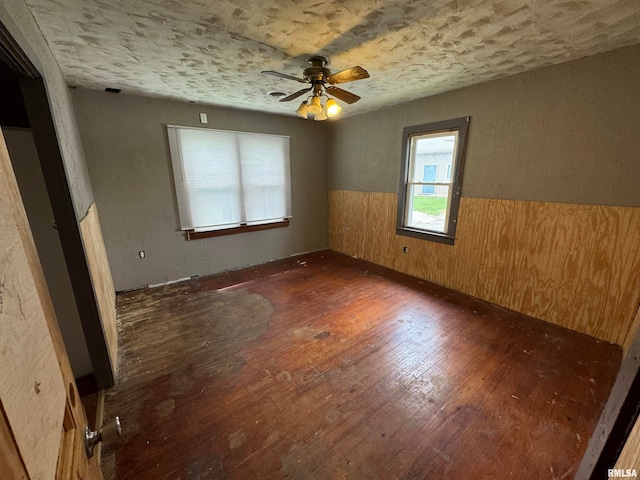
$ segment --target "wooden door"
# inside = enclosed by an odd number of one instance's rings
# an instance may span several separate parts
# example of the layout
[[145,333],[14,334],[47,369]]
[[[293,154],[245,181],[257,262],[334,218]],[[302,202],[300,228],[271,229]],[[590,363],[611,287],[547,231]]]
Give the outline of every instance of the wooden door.
[[83,446],[84,427],[87,423],[55,316],[3,136],[0,129],[0,479],[74,479],[97,480],[102,478],[96,459],[87,459]]

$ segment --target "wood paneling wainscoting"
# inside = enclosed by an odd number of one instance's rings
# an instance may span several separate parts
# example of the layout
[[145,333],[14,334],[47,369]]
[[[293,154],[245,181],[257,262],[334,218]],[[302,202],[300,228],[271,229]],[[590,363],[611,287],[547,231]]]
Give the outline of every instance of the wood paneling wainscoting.
[[[522,313],[623,346],[628,347],[635,331],[632,326],[640,294],[640,208],[469,198],[461,198],[455,246],[451,246],[395,235],[397,194],[391,193],[332,190],[330,194],[329,244],[331,249],[373,262],[471,295]],[[403,246],[410,248],[408,254],[403,253]]]
[[90,206],[86,216],[80,221],[80,230],[93,286],[108,349],[114,375],[117,369],[117,348],[118,342],[116,320],[116,300],[115,291],[97,210],[95,203]]

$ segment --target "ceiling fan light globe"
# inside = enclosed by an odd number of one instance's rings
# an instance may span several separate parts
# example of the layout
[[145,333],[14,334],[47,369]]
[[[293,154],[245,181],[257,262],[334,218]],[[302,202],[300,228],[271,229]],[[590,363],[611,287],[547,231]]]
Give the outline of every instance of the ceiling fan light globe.
[[318,115],[322,111],[322,107],[320,97],[316,96],[312,97],[312,98],[308,107],[308,112],[314,115]]
[[315,114],[314,119],[316,121],[323,121],[327,119],[328,118],[324,108],[321,108],[320,112],[317,114]]
[[329,99],[326,103],[326,111],[328,117],[333,117],[337,115],[341,112],[342,109],[338,103],[333,99]]
[[308,118],[308,106],[306,102],[304,100],[296,111],[296,114],[300,117],[306,119]]

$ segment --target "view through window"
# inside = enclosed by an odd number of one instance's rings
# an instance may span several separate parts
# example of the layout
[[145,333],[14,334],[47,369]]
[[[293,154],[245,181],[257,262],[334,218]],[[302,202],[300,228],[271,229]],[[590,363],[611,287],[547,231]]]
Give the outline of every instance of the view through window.
[[443,233],[446,233],[448,206],[450,202],[450,195],[452,191],[452,181],[446,176],[449,170],[453,171],[453,164],[457,142],[458,132],[448,132],[417,136],[411,138],[411,172],[408,187],[410,193],[407,204],[406,226]]

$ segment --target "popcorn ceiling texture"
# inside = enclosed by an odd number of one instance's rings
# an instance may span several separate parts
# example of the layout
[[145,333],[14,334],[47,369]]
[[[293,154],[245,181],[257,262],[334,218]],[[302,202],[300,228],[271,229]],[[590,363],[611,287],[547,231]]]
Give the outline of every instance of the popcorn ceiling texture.
[[364,99],[344,109],[345,114],[360,113],[473,84],[583,57],[640,42],[640,2],[633,0],[399,0],[387,1],[251,0],[26,0],[69,84],[89,88],[117,87],[127,93],[289,114],[293,114],[298,102],[282,103],[266,95],[275,89],[290,93],[302,88],[297,82],[260,75],[260,70],[276,70],[299,77],[310,53],[330,57],[333,72],[359,64],[370,72],[372,78],[343,85]]

